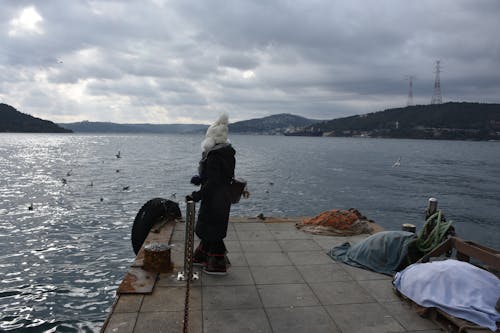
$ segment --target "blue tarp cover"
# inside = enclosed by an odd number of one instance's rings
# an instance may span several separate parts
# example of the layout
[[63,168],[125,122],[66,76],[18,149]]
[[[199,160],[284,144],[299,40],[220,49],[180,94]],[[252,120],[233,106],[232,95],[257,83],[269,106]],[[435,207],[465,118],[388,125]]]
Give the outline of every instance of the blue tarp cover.
[[401,293],[419,305],[426,307],[436,307],[456,317],[468,320],[480,326],[486,327],[493,331],[497,329],[496,321],[500,321],[500,313],[495,310],[496,303],[500,296],[500,279],[491,273],[466,262],[450,259],[428,263],[420,263],[411,265],[396,275],[393,283]]
[[383,231],[375,234],[352,246],[348,242],[333,248],[327,254],[334,259],[353,266],[368,269],[380,273],[390,275],[394,275],[396,270],[405,258],[407,253],[407,243],[417,236],[413,233],[402,231]]

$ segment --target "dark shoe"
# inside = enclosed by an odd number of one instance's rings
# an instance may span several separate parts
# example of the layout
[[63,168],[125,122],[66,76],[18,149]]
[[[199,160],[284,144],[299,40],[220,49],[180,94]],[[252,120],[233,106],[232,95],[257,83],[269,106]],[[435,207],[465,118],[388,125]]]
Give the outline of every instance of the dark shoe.
[[204,266],[207,264],[208,258],[206,254],[198,247],[195,251],[193,255],[193,265],[196,266]]
[[210,256],[209,255],[207,264],[202,271],[206,273],[206,274],[215,275],[226,275],[227,273],[227,269],[226,260],[225,256]]
[[226,254],[224,257],[225,258],[226,268],[230,268],[231,267],[231,263],[228,257],[227,256]]

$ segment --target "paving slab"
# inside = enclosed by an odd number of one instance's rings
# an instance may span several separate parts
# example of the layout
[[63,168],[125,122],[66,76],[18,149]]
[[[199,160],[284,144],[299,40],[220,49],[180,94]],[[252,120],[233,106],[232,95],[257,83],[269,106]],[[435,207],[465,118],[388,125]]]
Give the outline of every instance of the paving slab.
[[249,285],[254,285],[254,281],[252,275],[248,266],[239,266],[230,268],[230,273],[226,276],[209,275],[205,274],[202,278],[203,287],[216,286],[226,286]]
[[410,330],[420,331],[425,330],[432,330],[436,328],[436,325],[431,321],[418,315],[417,313],[410,303],[405,301],[399,300],[394,302],[383,302],[382,305],[405,329]]
[[378,303],[348,304],[335,305],[327,306],[326,309],[343,333],[376,333],[399,332],[404,332],[405,330],[389,312]]
[[232,267],[233,268],[243,266],[248,266],[248,265],[244,252],[229,252],[227,255],[227,256],[230,260]]
[[[182,332],[184,323],[184,311],[177,311],[175,312],[155,312],[139,313],[135,327],[134,332],[163,333]],[[190,311],[188,319],[188,328],[189,332],[202,332],[202,326],[201,311]]]
[[327,312],[322,306],[311,306],[309,307],[283,307],[266,309],[272,328],[274,333],[332,333],[341,332]]
[[241,240],[240,243],[243,250],[243,251],[248,252],[282,252],[282,250],[279,243],[275,240]]
[[379,302],[387,302],[396,301],[400,300],[398,296],[394,293],[394,289],[392,284],[392,280],[386,279],[382,279],[380,280],[368,280],[358,281],[359,284],[372,296]]
[[273,233],[268,231],[268,230],[263,229],[261,230],[241,231],[237,231],[236,233],[239,240],[242,241],[248,240],[255,241],[271,240],[275,240]]
[[[140,311],[141,312],[175,311],[184,311],[185,289],[184,287],[157,287],[154,292],[154,293],[144,298]],[[201,310],[201,287],[191,287],[190,310]]]
[[117,313],[127,313],[133,312],[131,313],[139,312],[144,296],[145,295],[139,294],[125,294],[120,296],[115,307],[114,311]]
[[352,281],[352,276],[348,274],[341,264],[333,263],[322,265],[297,265],[296,267],[300,272],[305,281],[309,283],[333,282],[344,281]]
[[309,286],[305,284],[288,284],[266,285],[262,285],[256,286],[262,300],[263,305],[267,308],[272,307],[302,307],[319,305],[319,301]]
[[[229,224],[226,245],[229,251],[228,256],[232,265],[226,276],[206,275],[199,266],[194,268],[201,278],[191,282],[189,316],[189,333],[199,333],[268,332],[272,333],[329,332],[409,332],[432,333],[439,332],[438,327],[429,320],[419,317],[407,303],[399,300],[392,291],[391,277],[339,263],[332,260],[326,253],[330,249],[347,241],[352,243],[365,239],[368,235],[348,237],[313,235],[294,228],[298,218],[268,218],[264,221],[254,218],[238,218]],[[177,280],[177,271],[183,271],[185,223],[177,223],[173,229],[170,241],[171,257],[175,269],[171,272],[158,274],[151,294],[119,294],[110,315],[102,328],[102,332],[133,332],[137,333],[162,332],[181,332],[183,327],[186,282]],[[134,269],[141,268],[141,259],[136,257]],[[195,238],[195,246],[200,242]]]
[[341,263],[342,264],[344,269],[352,276],[354,280],[358,281],[369,280],[378,280],[383,279],[387,280],[391,280],[393,279],[389,276],[371,271],[351,266]]
[[242,286],[211,286],[203,289],[203,310],[223,310],[246,309],[251,309],[262,308],[262,303],[255,285],[246,285]]
[[137,311],[133,313],[114,313],[109,319],[109,321],[106,326],[104,332],[107,333],[130,333],[134,332],[134,329],[138,314]]
[[240,241],[236,240],[225,240],[225,244],[227,251],[232,252],[241,252],[242,250],[241,246]]
[[261,307],[257,309],[220,310],[207,310],[203,312],[203,329],[205,333],[267,333],[271,333],[272,331],[265,312]]
[[278,266],[276,265],[284,266],[288,266],[293,265],[286,253],[280,252],[261,253],[257,252],[246,252],[245,255],[247,262],[249,266]]
[[275,239],[281,240],[300,239],[311,239],[312,235],[302,231],[298,230],[271,230],[271,232]]
[[263,284],[275,284],[298,283],[305,283],[305,281],[298,269],[294,266],[254,266],[250,267],[256,285]]
[[322,248],[318,245],[318,243],[311,239],[293,239],[289,240],[278,240],[279,245],[283,251],[287,252],[298,251],[319,251],[324,252]]
[[323,251],[295,251],[293,252],[288,252],[288,256],[293,263],[298,266],[301,265],[333,265],[333,260]]
[[314,283],[310,284],[311,288],[318,297],[323,305],[341,304],[360,303],[364,303],[377,302],[367,291],[360,287],[360,285],[354,281],[342,281],[340,282],[332,282]]

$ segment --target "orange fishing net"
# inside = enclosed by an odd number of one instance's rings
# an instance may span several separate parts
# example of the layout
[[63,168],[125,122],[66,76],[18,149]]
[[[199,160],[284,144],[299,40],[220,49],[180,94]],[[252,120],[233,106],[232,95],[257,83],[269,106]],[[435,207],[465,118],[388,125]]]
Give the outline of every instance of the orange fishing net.
[[366,233],[371,233],[372,229],[369,224],[371,221],[366,219],[358,210],[352,208],[348,210],[342,210],[336,209],[323,212],[313,218],[305,219],[296,225],[299,229],[317,234],[338,235],[348,236]]

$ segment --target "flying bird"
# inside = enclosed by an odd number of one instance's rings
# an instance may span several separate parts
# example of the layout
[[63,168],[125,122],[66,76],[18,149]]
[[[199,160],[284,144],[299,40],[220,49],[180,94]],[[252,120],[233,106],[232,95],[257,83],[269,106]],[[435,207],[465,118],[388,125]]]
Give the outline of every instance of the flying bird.
[[393,165],[392,167],[399,167],[401,163],[401,155]]

